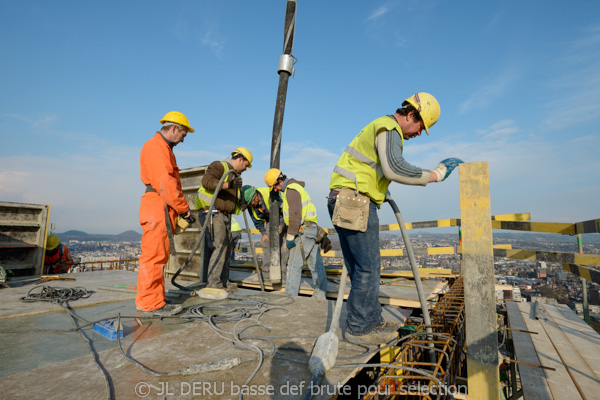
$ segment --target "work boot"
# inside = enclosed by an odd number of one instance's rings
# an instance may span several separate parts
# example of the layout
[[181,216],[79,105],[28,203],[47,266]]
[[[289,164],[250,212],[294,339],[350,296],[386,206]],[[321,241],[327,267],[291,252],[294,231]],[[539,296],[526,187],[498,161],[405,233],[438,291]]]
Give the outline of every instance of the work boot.
[[361,335],[355,335],[346,330],[344,334],[344,339],[350,342],[354,343],[377,344],[385,344],[397,338],[398,336],[397,328],[394,329],[395,324],[388,321],[384,321],[377,325],[369,332],[365,334]]
[[[176,304],[173,301],[168,298],[166,300],[165,298],[165,303],[168,304]],[[142,307],[136,305],[136,311],[143,311]]]
[[237,283],[229,282],[227,283],[227,287],[225,288],[226,292],[231,293],[233,293],[238,288],[238,284]]
[[167,317],[176,315],[180,313],[183,309],[182,304],[165,304],[164,306],[156,310],[152,311],[144,311],[143,314],[145,316],[152,316]]

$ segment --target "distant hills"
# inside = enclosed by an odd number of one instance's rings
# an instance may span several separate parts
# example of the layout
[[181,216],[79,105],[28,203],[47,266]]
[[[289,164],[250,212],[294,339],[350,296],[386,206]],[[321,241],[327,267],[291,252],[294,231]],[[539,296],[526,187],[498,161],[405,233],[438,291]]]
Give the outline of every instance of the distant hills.
[[130,230],[123,232],[119,234],[89,234],[85,232],[76,230],[70,230],[63,233],[56,233],[61,239],[61,241],[77,240],[80,241],[102,241],[125,242],[137,242],[141,241],[142,235],[136,231]]

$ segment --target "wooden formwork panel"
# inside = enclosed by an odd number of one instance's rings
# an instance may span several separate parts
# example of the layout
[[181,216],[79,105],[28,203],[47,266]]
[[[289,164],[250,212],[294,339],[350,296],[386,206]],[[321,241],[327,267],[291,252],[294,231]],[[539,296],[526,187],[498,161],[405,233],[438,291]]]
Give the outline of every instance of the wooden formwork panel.
[[0,202],[0,263],[5,269],[18,270],[20,275],[30,275],[42,273],[50,207],[49,205],[43,205],[8,202]]

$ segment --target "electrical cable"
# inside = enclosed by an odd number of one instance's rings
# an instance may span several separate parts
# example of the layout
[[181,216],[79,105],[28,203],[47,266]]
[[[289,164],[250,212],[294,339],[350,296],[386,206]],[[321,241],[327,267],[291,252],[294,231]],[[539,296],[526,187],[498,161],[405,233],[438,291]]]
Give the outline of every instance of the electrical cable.
[[62,288],[46,286],[41,286],[38,294],[34,292],[39,288],[34,286],[26,295],[18,300],[25,302],[47,302],[54,303],[62,307],[69,317],[75,329],[87,345],[87,347],[93,358],[95,365],[100,371],[104,379],[108,399],[112,400],[115,398],[113,385],[110,376],[101,363],[98,354],[93,348],[88,337],[82,331],[83,326],[78,326],[76,321],[80,321],[89,326],[90,322],[76,315],[68,305],[68,301],[81,299],[90,297],[93,292],[89,291],[82,287],[68,288]]

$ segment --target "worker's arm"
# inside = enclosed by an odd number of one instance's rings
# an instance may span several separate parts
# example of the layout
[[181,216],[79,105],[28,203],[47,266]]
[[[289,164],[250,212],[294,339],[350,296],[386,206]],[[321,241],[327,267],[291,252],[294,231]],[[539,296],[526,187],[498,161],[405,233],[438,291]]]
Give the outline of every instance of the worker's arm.
[[[216,190],[218,183],[222,177],[224,173],[224,169],[223,164],[219,161],[215,161],[210,164],[202,178],[202,185],[204,188],[213,192]],[[227,182],[224,182],[222,188],[223,189],[227,189]]]
[[398,183],[410,185],[420,185],[424,186],[431,182],[436,180],[435,174],[431,171],[414,166],[406,161],[403,156],[403,144],[401,135],[395,130],[380,133],[376,137],[375,146],[379,156],[383,172],[385,177],[390,180]]
[[263,235],[267,234],[264,221],[259,219],[255,217],[254,213],[249,207],[248,212],[251,218],[256,229]]
[[301,195],[297,191],[289,188],[286,192],[287,200],[289,207],[289,224],[287,233],[288,237],[290,235],[297,236],[302,220],[302,208]]

